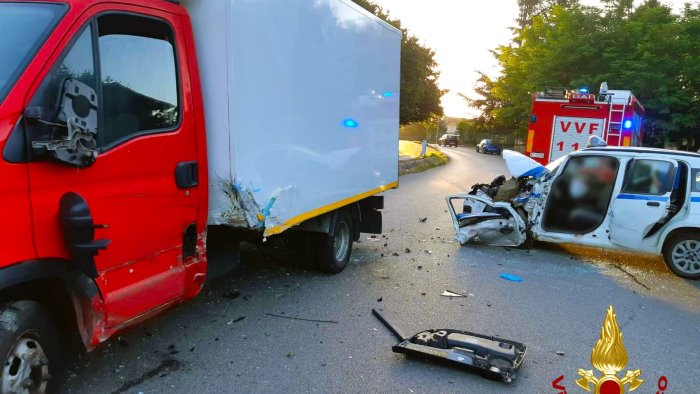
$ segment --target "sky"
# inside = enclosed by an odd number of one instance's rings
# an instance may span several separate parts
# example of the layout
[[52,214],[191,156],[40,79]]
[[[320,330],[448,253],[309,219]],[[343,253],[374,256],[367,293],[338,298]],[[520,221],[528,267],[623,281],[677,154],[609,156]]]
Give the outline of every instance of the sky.
[[[450,91],[443,99],[442,103],[446,116],[461,117],[470,117],[478,115],[477,111],[469,108],[458,93],[473,97],[473,88],[478,78],[477,70],[485,72],[490,76],[496,76],[499,71],[495,60],[489,51],[502,44],[507,44],[512,36],[509,27],[514,26],[518,11],[516,0],[374,0],[394,17],[398,17],[410,32],[420,38],[422,43],[434,49],[441,74],[440,79],[440,87]],[[672,5],[679,10],[687,0],[662,0],[662,2]],[[601,5],[598,0],[581,0],[586,5]]]

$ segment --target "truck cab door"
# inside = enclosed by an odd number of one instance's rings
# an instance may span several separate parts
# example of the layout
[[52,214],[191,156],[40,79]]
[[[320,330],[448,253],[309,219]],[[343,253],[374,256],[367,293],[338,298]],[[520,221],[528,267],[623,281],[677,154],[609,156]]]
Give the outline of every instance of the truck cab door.
[[29,175],[36,248],[40,257],[64,257],[96,280],[105,302],[108,330],[120,328],[149,313],[182,299],[185,290],[187,255],[193,251],[192,237],[196,243],[198,211],[197,148],[194,120],[182,107],[191,100],[185,51],[176,38],[181,26],[179,17],[156,10],[130,6],[127,13],[100,6],[82,19],[63,43],[64,49],[41,81],[25,112],[33,117],[25,124],[30,152]]
[[621,191],[612,202],[610,210],[610,241],[615,244],[629,248],[637,248],[641,246],[644,239],[651,235],[652,230],[666,219],[674,208],[671,203],[671,197],[678,167],[678,162],[672,160],[642,157],[633,159],[628,162],[625,170],[623,183]]

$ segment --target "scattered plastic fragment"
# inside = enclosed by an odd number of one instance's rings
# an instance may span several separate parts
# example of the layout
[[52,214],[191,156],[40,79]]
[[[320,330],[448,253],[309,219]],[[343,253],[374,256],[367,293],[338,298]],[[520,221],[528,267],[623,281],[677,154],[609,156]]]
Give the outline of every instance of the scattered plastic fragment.
[[286,319],[302,321],[319,323],[323,323],[338,324],[338,322],[333,320],[319,320],[302,318],[296,317],[286,316],[268,313],[266,313],[267,316]]
[[565,352],[561,351],[557,351],[556,354],[562,356],[566,355],[565,354]]
[[441,296],[450,297],[466,297],[466,295],[465,295],[447,290],[445,290],[441,295]]
[[505,274],[505,273],[500,275],[500,278],[510,281],[517,282],[523,282],[523,279],[520,277],[515,275],[509,274]]
[[427,222],[427,218],[419,218],[419,220],[422,224],[423,223]]

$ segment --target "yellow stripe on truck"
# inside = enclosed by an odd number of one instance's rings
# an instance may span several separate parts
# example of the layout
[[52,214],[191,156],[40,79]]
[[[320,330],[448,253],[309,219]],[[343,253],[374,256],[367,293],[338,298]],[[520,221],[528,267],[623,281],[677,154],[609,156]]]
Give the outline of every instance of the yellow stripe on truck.
[[297,216],[290,219],[283,224],[266,229],[263,236],[266,237],[279,234],[288,229],[305,221],[343,207],[390,189],[394,189],[398,187],[398,181],[394,182],[352,197],[327,205]]
[[533,148],[534,141],[534,137],[535,131],[533,130],[529,130],[528,133],[526,149],[527,152],[531,152]]
[[622,146],[630,146],[631,144],[631,138],[630,136],[626,136],[623,138],[623,142]]

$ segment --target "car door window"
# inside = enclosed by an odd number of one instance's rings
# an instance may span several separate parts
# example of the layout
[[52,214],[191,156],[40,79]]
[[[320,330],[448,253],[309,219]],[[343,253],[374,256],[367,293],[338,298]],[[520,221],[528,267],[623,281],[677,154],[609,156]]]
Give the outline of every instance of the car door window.
[[100,135],[100,143],[103,148],[108,148],[135,136],[152,132],[171,130],[178,126],[180,115],[177,70],[172,29],[167,23],[156,19],[124,14],[108,14],[98,18],[99,34],[99,56],[101,72],[102,110],[103,124]]
[[675,166],[670,162],[658,160],[640,159],[636,159],[631,162],[628,168],[622,192],[626,194],[657,195],[657,196],[666,194],[672,189],[675,176]]
[[700,192],[700,169],[693,169],[692,172],[692,191],[695,192]]

